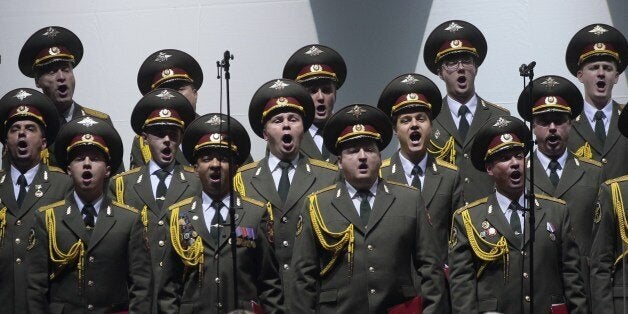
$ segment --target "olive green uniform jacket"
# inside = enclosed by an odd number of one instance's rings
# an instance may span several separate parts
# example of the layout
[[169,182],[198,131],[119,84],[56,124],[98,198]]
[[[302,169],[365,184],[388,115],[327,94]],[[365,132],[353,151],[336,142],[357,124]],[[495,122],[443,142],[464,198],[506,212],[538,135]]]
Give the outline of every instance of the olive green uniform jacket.
[[39,207],[63,200],[72,187],[72,181],[60,168],[49,167],[40,163],[38,171],[29,187],[28,191],[21,207],[17,204],[10,172],[0,171],[0,231],[0,301],[4,313],[28,313],[26,289],[27,291],[27,276],[28,272],[26,261],[27,250],[31,247],[34,240],[33,230],[35,219],[35,213]]
[[168,262],[171,248],[170,243],[168,207],[182,200],[199,194],[201,187],[200,180],[191,167],[175,165],[165,199],[161,210],[157,204],[153,192],[148,165],[132,169],[112,178],[109,187],[109,196],[119,202],[138,209],[146,228],[148,243],[150,248],[153,277],[154,309],[158,312],[167,311],[172,305],[176,297],[167,291],[161,291],[164,286],[162,273]]
[[[442,297],[445,289],[444,273],[436,252],[434,233],[429,223],[422,197],[416,189],[403,184],[380,179],[368,223],[364,225],[349,195],[344,181],[329,187],[311,196],[304,206],[302,214],[303,225],[298,227],[292,264],[296,277],[296,301],[292,309],[292,313],[385,313],[387,309],[410,300],[418,295],[414,285],[415,271],[420,272],[423,313],[443,313]],[[334,254],[325,244],[337,244],[341,238],[330,233],[340,233],[349,240],[340,244],[337,258],[325,274],[320,274],[332,260]]]
[[443,100],[443,107],[442,111],[433,122],[429,151],[435,156],[448,162],[457,165],[460,176],[462,181],[463,201],[467,203],[482,198],[494,192],[494,184],[490,177],[484,172],[479,171],[472,166],[471,158],[471,148],[475,137],[480,129],[490,118],[498,116],[510,115],[509,111],[502,107],[488,102],[477,96],[478,102],[473,119],[470,124],[468,132],[464,140],[461,139],[447,103],[447,96]]
[[564,303],[570,313],[588,313],[585,290],[580,268],[580,259],[569,216],[564,201],[539,194],[536,195],[535,217],[534,268],[534,308],[530,309],[529,282],[529,231],[528,219],[525,220],[524,235],[524,244],[518,244],[514,234],[497,201],[495,194],[471,203],[454,213],[449,255],[451,295],[453,313],[497,312],[506,313],[548,313],[552,305]]
[[[35,240],[27,256],[29,263],[28,288],[28,305],[31,313],[108,313],[126,311],[133,313],[151,313],[151,278],[150,255],[145,239],[145,230],[138,211],[125,205],[113,202],[106,195],[101,205],[94,229],[90,231],[86,228],[81,211],[76,205],[73,194],[69,194],[66,199],[42,208],[36,213]],[[60,254],[69,254],[71,247],[80,242],[83,246],[77,250],[77,256],[67,259],[67,264],[63,266],[51,259],[51,255],[58,259]],[[84,268],[79,272],[78,263]],[[59,250],[58,254],[53,252]]]
[[170,207],[170,217],[178,222],[178,237],[171,237],[173,247],[179,242],[183,248],[189,248],[193,241],[202,241],[202,253],[204,260],[200,274],[198,266],[184,266],[178,249],[174,249],[170,252],[175,259],[167,276],[169,283],[181,298],[178,302],[178,313],[225,313],[237,309],[251,309],[251,301],[258,303],[266,313],[286,313],[283,304],[283,293],[278,269],[278,265],[272,245],[267,239],[268,215],[265,204],[251,199],[236,196],[234,201],[236,233],[236,264],[238,295],[238,302],[234,305],[234,278],[231,239],[230,216],[220,230],[220,236],[217,241],[211,237],[203,214],[203,202],[201,197],[190,198]]

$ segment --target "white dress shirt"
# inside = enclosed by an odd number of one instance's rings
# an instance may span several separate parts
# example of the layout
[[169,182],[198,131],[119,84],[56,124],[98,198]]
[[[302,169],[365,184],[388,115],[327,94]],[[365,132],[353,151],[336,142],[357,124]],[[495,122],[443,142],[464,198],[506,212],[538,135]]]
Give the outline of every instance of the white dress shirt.
[[[507,197],[497,191],[496,192],[496,197],[501,210],[506,218],[507,222],[510,222],[510,218],[513,212],[509,207],[512,201]],[[517,211],[518,216],[519,215],[522,233],[525,229],[525,213],[522,211]],[[524,204],[524,193],[522,193],[518,200],[519,205],[523,208],[525,208],[523,204]]]
[[[551,160],[552,159],[548,157],[542,153],[537,150],[536,154],[540,163],[548,176],[549,178],[551,171],[549,168],[549,164]],[[568,153],[567,149],[557,160],[561,168],[556,170],[559,178],[562,176],[562,172],[563,172],[568,154]]]
[[[149,173],[150,173],[151,186],[154,198],[156,199],[157,197],[157,187],[159,183],[159,178],[155,173],[156,171],[161,169],[155,162],[151,159],[148,164]],[[168,175],[165,180],[166,187],[169,188],[170,182],[171,182],[174,168],[172,166],[170,170],[166,169],[162,169],[164,170],[168,171]]]
[[[595,126],[596,120],[595,122],[594,116],[598,109],[594,106],[584,101],[584,105],[583,110],[586,117],[591,126],[592,130],[596,131],[595,130]],[[605,129],[605,133],[608,134],[609,129],[610,125],[610,121],[612,114],[612,107],[613,102],[610,99],[609,103],[604,106],[605,107],[600,110],[604,113],[605,117],[602,121]]]
[[[94,207],[96,214],[94,217],[94,225],[97,221],[97,218],[104,198],[104,194],[102,194],[96,201],[92,202],[92,206]],[[85,205],[85,204],[80,198],[76,192],[73,192],[73,195],[78,208],[81,213],[82,217],[85,218],[85,214],[82,214],[82,210]]]
[[[447,103],[449,107],[452,117],[457,128],[459,127],[459,123],[461,119],[458,113],[460,108],[463,104],[460,103],[449,96],[447,96]],[[469,110],[465,115],[465,116],[470,126],[471,125],[477,106],[477,97],[475,94],[468,102],[464,104]]]
[[[211,232],[211,228],[217,227],[210,225],[213,219],[216,211],[211,205],[213,203],[213,199],[204,192],[202,192],[203,212],[204,217],[206,225],[208,231]],[[222,206],[220,210],[220,213],[223,219],[223,221],[227,221],[228,211],[228,205],[230,201],[229,193],[221,201]]]
[[[16,200],[19,194],[20,186],[17,182],[18,178],[22,173],[12,165],[10,167],[12,183],[13,183],[13,189]],[[23,174],[26,180],[27,185],[26,189],[27,193],[34,178],[38,171],[40,164],[36,165]]]
[[312,124],[308,130],[314,141],[320,153],[321,152],[322,154],[322,147],[324,142],[323,137],[319,134],[317,134],[317,133],[319,129],[316,125]]
[[[357,189],[356,189],[350,184],[346,181],[345,182],[347,189],[347,190],[356,210],[357,210],[358,216],[360,215],[360,204],[362,200],[357,194]],[[377,189],[378,181],[376,180],[369,190],[371,194],[368,198],[368,199],[371,209],[373,209],[374,202],[377,191]]]
[[[268,158],[268,165],[272,175],[275,185],[276,190],[278,190],[278,186],[281,178],[282,170],[279,166],[280,159],[276,157],[271,153],[269,153]],[[296,171],[297,164],[298,158],[298,154],[295,159],[290,162],[292,166],[290,167],[288,172],[289,180],[291,183],[293,178]]]
[[[414,178],[413,179],[412,171],[414,167],[414,163],[405,158],[400,152],[399,154],[400,160],[402,165],[407,182],[408,185],[411,185]],[[426,152],[426,154],[418,164],[422,171],[422,175],[419,175],[419,179],[421,183],[421,189],[423,189],[424,185],[427,162],[427,158],[428,156]]]

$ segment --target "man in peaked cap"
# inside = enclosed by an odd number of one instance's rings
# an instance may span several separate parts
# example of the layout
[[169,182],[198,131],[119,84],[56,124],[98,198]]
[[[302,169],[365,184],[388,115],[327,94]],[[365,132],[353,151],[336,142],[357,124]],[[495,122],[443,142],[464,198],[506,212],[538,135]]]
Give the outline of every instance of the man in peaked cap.
[[[178,225],[170,229],[170,237],[174,262],[169,264],[172,268],[167,275],[167,286],[171,286],[179,297],[172,312],[184,312],[191,311],[221,313],[239,309],[251,309],[251,300],[266,313],[284,313],[283,296],[277,261],[272,245],[267,237],[269,233],[268,214],[264,203],[234,193],[233,198],[236,244],[237,278],[234,278],[231,245],[231,232],[229,210],[231,203],[230,187],[238,166],[247,160],[251,145],[249,137],[243,126],[234,119],[218,113],[212,113],[197,118],[186,130],[183,142],[183,151],[187,159],[191,161],[202,184],[202,191],[197,195],[170,206],[170,221]],[[238,299],[234,305],[234,284],[237,279]],[[161,309],[167,313],[171,309]]]
[[535,211],[534,272],[534,308],[530,307],[529,241],[530,237],[528,214],[524,214],[524,164],[530,132],[521,120],[508,116],[491,118],[479,131],[471,151],[471,159],[476,169],[486,171],[495,185],[496,191],[459,209],[454,213],[452,231],[449,246],[449,257],[452,307],[454,313],[478,313],[489,312],[512,313],[546,313],[551,311],[575,313],[587,313],[586,295],[580,269],[580,259],[568,212],[564,201],[541,194],[537,194],[533,207]]
[[[611,179],[602,184],[599,191],[598,202],[593,215],[594,228],[591,255],[591,305],[593,313],[624,313],[628,305],[626,301],[628,292],[624,283],[626,276],[625,269],[628,263],[625,258],[628,241],[626,234],[626,206],[623,200],[628,200],[628,174]],[[619,131],[624,138],[628,138],[628,110],[625,106],[618,118]]]
[[[48,26],[39,30],[29,37],[20,51],[18,63],[20,70],[24,75],[35,79],[36,86],[51,99],[56,107],[60,121],[62,125],[79,116],[91,116],[106,120],[111,124],[110,117],[105,113],[79,105],[73,98],[76,82],[73,70],[80,62],[83,56],[83,47],[81,41],[71,30],[58,26]],[[49,150],[43,153],[44,162],[51,165],[57,165],[53,154],[48,153],[54,151],[54,147],[49,145]]]
[[309,157],[299,151],[305,131],[311,126],[314,115],[314,108],[311,97],[305,88],[296,82],[288,79],[276,79],[263,84],[256,92],[252,98],[249,109],[249,121],[254,133],[267,142],[269,153],[265,158],[241,167],[234,180],[236,188],[241,195],[263,202],[269,207],[269,218],[273,228],[273,236],[269,237],[274,245],[280,267],[286,304],[300,300],[292,298],[294,280],[290,265],[294,245],[293,240],[299,221],[299,212],[306,196],[333,183],[337,176],[337,166]]
[[113,177],[110,186],[110,196],[119,202],[139,209],[146,229],[147,242],[151,250],[151,264],[154,276],[153,296],[154,308],[159,313],[163,307],[171,306],[168,302],[171,298],[162,291],[163,286],[162,273],[170,251],[169,234],[168,206],[190,197],[197,195],[200,189],[200,183],[192,168],[178,163],[175,158],[181,143],[184,130],[194,119],[195,113],[189,101],[183,95],[172,89],[158,88],[148,93],[139,100],[131,115],[131,124],[133,129],[147,144],[151,152],[151,160],[146,164]]
[[[589,253],[591,248],[593,223],[592,216],[596,203],[598,186],[603,182],[602,166],[600,162],[575,155],[566,148],[571,134],[572,120],[581,113],[583,105],[582,95],[574,84],[561,76],[543,76],[533,80],[532,92],[529,85],[521,94],[518,101],[519,115],[525,119],[532,122],[532,130],[536,138],[537,148],[535,152],[534,163],[535,192],[562,199],[566,202],[574,230],[574,235],[578,244],[582,261],[581,266],[588,296],[588,277]],[[532,104],[529,103],[531,95]]]
[[616,127],[618,115],[623,107],[612,99],[612,90],[628,62],[628,44],[624,35],[618,30],[606,24],[592,24],[583,28],[573,36],[566,50],[566,63],[569,70],[584,86],[584,106],[583,113],[577,116],[573,124],[574,133],[570,137],[568,147],[578,155],[593,159],[602,162],[607,178],[613,178],[625,175],[628,171],[628,140],[620,135]]
[[3,283],[0,287],[0,300],[3,304],[3,311],[10,313],[27,313],[26,283],[27,273],[25,255],[34,243],[34,234],[30,233],[33,227],[35,213],[37,208],[63,199],[72,186],[70,178],[60,169],[44,165],[41,160],[41,151],[54,141],[59,127],[58,115],[53,103],[43,94],[30,88],[19,88],[9,92],[0,99],[0,132],[0,139],[11,157],[8,171],[0,170],[0,256],[0,273]]
[[127,312],[136,313],[150,313],[151,303],[151,279],[150,254],[145,238],[145,230],[138,210],[117,202],[106,195],[105,190],[111,170],[117,168],[122,160],[122,144],[119,134],[107,121],[93,117],[79,117],[64,125],[58,134],[55,152],[57,159],[67,170],[74,183],[73,190],[63,200],[40,208],[36,215],[33,244],[28,256],[29,265],[28,286],[28,305],[31,313],[82,313],[86,312],[105,313]]
[[294,80],[303,85],[310,93],[314,106],[314,119],[312,125],[305,131],[300,150],[308,157],[335,163],[337,157],[330,154],[323,144],[323,138],[322,131],[326,122],[332,114],[336,100],[336,92],[343,84],[347,75],[346,65],[341,55],[331,48],[317,44],[303,46],[291,56],[284,66],[283,77],[289,79]]
[[[146,58],[138,71],[137,80],[138,87],[143,96],[149,92],[158,88],[170,88],[177,91],[187,98],[195,112],[196,110],[198,92],[203,82],[203,73],[200,65],[193,57],[182,51],[174,49],[163,49],[153,53]],[[149,148],[140,135],[134,137],[132,145],[130,159],[130,168],[138,167],[146,164],[151,160],[151,154]],[[180,164],[190,165],[180,150],[175,157]]]
[[419,74],[412,73],[398,76],[387,85],[380,96],[378,104],[378,108],[388,115],[393,125],[393,129],[400,143],[400,149],[390,157],[382,162],[381,173],[382,178],[398,182],[406,183],[420,190],[425,202],[426,210],[434,229],[438,243],[439,255],[442,264],[446,263],[448,237],[451,224],[451,217],[455,209],[463,206],[460,179],[456,166],[433,156],[426,151],[432,129],[432,121],[440,114],[442,99],[438,87],[428,78]]
[[479,66],[483,63],[487,52],[487,43],[482,33],[473,25],[467,22],[458,20],[452,20],[443,23],[436,27],[429,36],[424,47],[424,61],[429,70],[444,81],[447,89],[447,94],[443,101],[444,113],[439,115],[433,122],[433,129],[430,141],[431,146],[430,151],[438,157],[458,166],[460,175],[463,181],[463,200],[469,202],[493,193],[491,181],[485,173],[475,169],[470,160],[470,152],[472,144],[480,127],[491,117],[509,114],[508,110],[499,106],[486,101],[476,94],[475,81]]
[[428,221],[423,199],[416,189],[403,183],[384,180],[379,177],[381,162],[380,152],[389,144],[392,136],[392,126],[387,115],[378,109],[368,105],[356,104],[343,108],[331,117],[325,128],[325,144],[330,151],[338,156],[338,164],[344,179],[311,195],[304,205],[296,235],[294,254],[292,263],[296,276],[297,301],[292,307],[293,313],[384,313],[387,309],[403,307],[408,313],[421,310],[421,300],[413,284],[415,271],[420,273],[423,313],[440,313],[444,311],[442,299],[445,287],[442,265],[438,260],[434,232]]

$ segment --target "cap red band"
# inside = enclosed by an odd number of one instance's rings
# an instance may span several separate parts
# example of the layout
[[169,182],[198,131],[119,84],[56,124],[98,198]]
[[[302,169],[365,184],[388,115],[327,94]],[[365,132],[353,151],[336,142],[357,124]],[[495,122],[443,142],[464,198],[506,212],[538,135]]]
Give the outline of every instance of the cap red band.
[[352,139],[363,138],[368,138],[372,139],[376,141],[381,141],[381,135],[374,127],[370,125],[356,124],[357,125],[352,125],[345,127],[339,135],[336,142],[336,147],[338,147],[341,143]]
[[301,69],[296,78],[295,81],[300,82],[306,81],[310,79],[324,77],[336,81],[338,80],[335,71],[329,66],[325,64],[311,64]]
[[109,149],[104,139],[100,136],[87,133],[88,134],[80,134],[75,136],[71,141],[66,151],[69,153],[71,150],[79,146],[92,145],[99,147],[109,158]]
[[398,97],[391,109],[391,115],[400,110],[406,107],[424,107],[431,111],[432,105],[429,103],[427,98],[423,94],[411,93],[408,94],[404,94]]
[[178,68],[169,68],[163,70],[160,72],[155,74],[152,85],[151,84],[151,89],[155,89],[167,81],[176,80],[180,80],[187,81],[191,83],[194,81],[184,69]]
[[177,111],[171,109],[163,108],[161,109],[157,109],[153,110],[144,123],[143,128],[153,125],[163,125],[165,124],[178,126],[182,128],[185,126],[185,123],[180,116]]
[[619,52],[615,48],[611,43],[594,43],[586,46],[580,56],[578,61],[578,65],[580,65],[587,59],[594,56],[608,56],[614,59],[618,62],[620,62]]
[[39,122],[45,127],[46,125],[44,118],[40,111],[36,107],[28,105],[19,105],[21,106],[14,107],[9,113],[5,122],[5,126],[8,121],[9,121],[16,117],[30,117],[34,118]]
[[534,104],[532,110],[532,114],[539,114],[547,112],[563,112],[571,114],[571,108],[565,99],[559,96],[545,96],[538,99]]
[[488,158],[497,153],[514,147],[524,147],[524,145],[515,133],[505,133],[495,136],[489,144],[487,150],[484,160],[488,160]]
[[238,150],[236,145],[233,144],[229,145],[228,140],[228,134],[213,133],[209,133],[211,134],[206,134],[201,137],[197,143],[194,148],[194,153],[201,149],[209,147],[224,148],[230,148],[232,151],[237,153]]
[[292,97],[279,97],[277,98],[271,98],[266,104],[262,113],[262,121],[265,121],[265,119],[272,111],[283,108],[292,108],[299,112],[299,113],[303,115],[305,111],[304,112],[303,106],[299,103],[297,99]]
[[470,53],[476,57],[480,57],[479,56],[476,49],[468,40],[464,39],[456,39],[448,41],[443,43],[436,54],[435,63],[437,63],[442,60],[446,56],[454,53],[465,52]]
[[61,59],[74,62],[75,57],[65,46],[51,46],[53,47],[48,47],[41,50],[35,57],[33,66],[39,66],[44,65],[54,60]]

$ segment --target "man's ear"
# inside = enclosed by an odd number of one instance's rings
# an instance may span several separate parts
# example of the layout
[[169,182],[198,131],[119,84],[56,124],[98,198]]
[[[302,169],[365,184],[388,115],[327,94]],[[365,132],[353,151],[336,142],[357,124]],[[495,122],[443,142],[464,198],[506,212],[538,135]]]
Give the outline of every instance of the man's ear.
[[107,165],[106,168],[105,177],[108,178],[109,178],[111,173],[111,169],[110,165]]
[[491,162],[486,162],[485,164],[487,175],[488,173],[490,177],[491,176],[493,175],[492,169],[493,171],[493,163]]

